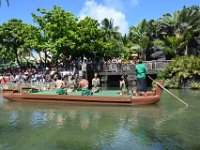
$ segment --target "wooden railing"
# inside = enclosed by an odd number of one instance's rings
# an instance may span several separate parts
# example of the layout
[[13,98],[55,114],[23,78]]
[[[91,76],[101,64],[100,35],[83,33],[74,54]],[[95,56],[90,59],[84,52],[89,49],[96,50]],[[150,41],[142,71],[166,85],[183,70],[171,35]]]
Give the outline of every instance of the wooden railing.
[[[134,64],[128,63],[107,63],[103,64],[98,64],[94,66],[91,67],[95,70],[94,71],[101,73],[100,74],[104,72],[110,73],[109,72],[115,73],[116,71],[117,73],[124,72],[134,72],[135,66]],[[151,73],[155,73],[159,71],[163,70],[166,64],[170,63],[170,60],[164,60],[160,61],[156,60],[157,61],[145,61],[143,62],[147,67],[148,72]]]
[[165,65],[170,63],[172,61],[170,60],[164,60],[160,61],[156,60],[158,61],[144,61],[144,64],[147,66],[148,70],[157,71],[163,70],[165,67]]

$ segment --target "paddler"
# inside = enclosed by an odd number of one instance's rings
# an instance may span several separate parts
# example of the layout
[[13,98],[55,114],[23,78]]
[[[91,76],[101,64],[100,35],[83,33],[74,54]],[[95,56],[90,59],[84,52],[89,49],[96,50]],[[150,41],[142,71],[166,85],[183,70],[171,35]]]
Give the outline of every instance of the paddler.
[[72,75],[68,81],[68,85],[69,87],[67,91],[67,92],[71,92],[75,91],[75,87],[77,87],[75,80],[75,77],[73,76]]
[[100,90],[100,80],[97,75],[95,72],[94,77],[92,80],[92,92],[95,93],[99,92]]
[[89,83],[85,76],[86,75],[83,75],[83,79],[79,82],[78,89],[81,89],[83,97],[84,95],[91,96],[92,94],[92,92],[88,89]]
[[142,59],[139,59],[138,63],[135,68],[135,71],[137,75],[136,78],[137,76],[137,83],[136,81],[137,89],[137,95],[146,95],[147,87],[146,78],[146,74],[147,68],[143,63]]
[[128,95],[127,83],[125,81],[124,76],[121,76],[120,84],[121,94],[119,95]]
[[55,83],[56,89],[56,93],[59,95],[67,95],[67,93],[64,89],[65,85],[64,81],[61,79],[61,75],[59,74],[57,77],[57,79]]

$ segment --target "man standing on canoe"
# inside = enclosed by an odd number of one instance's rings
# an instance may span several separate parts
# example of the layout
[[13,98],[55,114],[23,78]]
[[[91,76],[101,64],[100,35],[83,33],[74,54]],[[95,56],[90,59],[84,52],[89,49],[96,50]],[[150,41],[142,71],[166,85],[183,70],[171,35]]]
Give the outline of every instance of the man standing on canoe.
[[138,95],[145,94],[146,96],[147,86],[146,79],[146,75],[147,67],[142,63],[142,59],[141,59],[137,62],[140,63],[136,65],[135,69],[137,76],[136,74],[137,80],[136,84],[137,88],[136,90],[137,94]]
[[85,76],[86,75],[83,75],[83,79],[79,82],[78,89],[82,88],[81,89],[83,97],[84,95],[91,96],[92,94],[92,92],[88,89],[89,83]]
[[60,73],[57,77],[57,79],[55,83],[56,89],[56,93],[59,95],[65,95],[68,93],[64,90],[65,84],[63,80],[61,80],[61,76]]

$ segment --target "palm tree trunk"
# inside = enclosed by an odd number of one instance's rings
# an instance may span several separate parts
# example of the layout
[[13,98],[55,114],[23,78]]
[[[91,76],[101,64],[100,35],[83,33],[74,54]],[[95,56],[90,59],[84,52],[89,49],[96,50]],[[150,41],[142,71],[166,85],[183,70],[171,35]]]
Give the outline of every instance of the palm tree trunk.
[[19,60],[17,48],[15,47],[14,46],[14,51],[17,63],[21,68],[21,64]]
[[46,68],[47,60],[47,51],[46,50],[44,51],[45,55],[45,59],[44,62],[45,60],[44,64],[45,62],[45,66]]
[[188,55],[188,45],[186,45],[185,50],[185,55]]

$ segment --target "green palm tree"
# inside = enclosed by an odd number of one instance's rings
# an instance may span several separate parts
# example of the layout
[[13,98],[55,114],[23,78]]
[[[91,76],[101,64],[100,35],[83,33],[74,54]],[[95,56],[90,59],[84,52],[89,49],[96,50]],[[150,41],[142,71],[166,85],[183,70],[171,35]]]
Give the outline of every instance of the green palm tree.
[[125,35],[121,36],[121,40],[123,45],[123,48],[122,59],[127,60],[129,60],[130,57],[132,53],[133,53],[131,48],[133,44],[129,37],[129,35],[128,37],[125,33]]
[[108,38],[117,38],[117,39],[121,37],[119,32],[118,29],[119,31],[119,26],[114,26],[114,21],[111,17],[110,21],[108,18],[106,18],[102,20],[101,25],[102,29],[104,29],[105,30],[107,35],[108,35]]
[[101,27],[105,32],[105,34],[103,38],[103,41],[105,41],[109,43],[110,43],[110,50],[108,50],[109,56],[110,57],[122,57],[119,55],[121,55],[123,48],[123,44],[121,40],[121,33],[117,30],[119,30],[119,27],[118,26],[114,26],[114,21],[113,19],[109,19],[105,18],[106,19],[103,19],[101,23]]
[[173,40],[176,40],[175,43],[177,40],[176,36],[183,37],[183,39],[181,43],[179,38],[178,40],[180,44],[178,47],[182,48],[184,51],[182,52],[186,55],[188,55],[188,46],[189,46],[192,39],[194,38],[194,34],[198,34],[199,36],[200,28],[200,11],[199,6],[194,6],[190,7],[184,7],[182,11],[175,11],[173,17],[171,14],[167,14],[163,15],[163,17],[159,19],[157,23],[158,25],[158,31],[160,34],[160,38],[166,40],[164,41],[168,41],[168,37],[174,37],[169,40],[173,43],[174,43]]
[[194,6],[190,7],[184,7],[182,11],[180,13],[180,24],[178,26],[177,31],[178,33],[183,35],[184,39],[183,43],[181,44],[185,47],[184,54],[187,55],[188,55],[188,47],[190,44],[190,42],[194,36],[195,33],[200,33],[200,10],[199,6]]
[[137,47],[141,50],[139,50],[141,56],[145,59],[146,59],[146,52],[147,48],[150,43],[149,33],[148,24],[145,19],[141,21],[138,25],[139,26],[134,26],[130,27],[130,38],[133,42],[134,45],[131,47]]
[[178,24],[181,24],[179,23],[180,21],[180,16],[179,18],[180,14],[179,16],[180,12],[179,11],[175,11],[173,16],[170,14],[169,13],[164,15],[163,16],[162,18],[158,19],[157,23],[158,27],[158,32],[160,35],[159,34],[160,38],[166,37],[164,36],[168,35],[171,36],[175,34],[177,27]]

